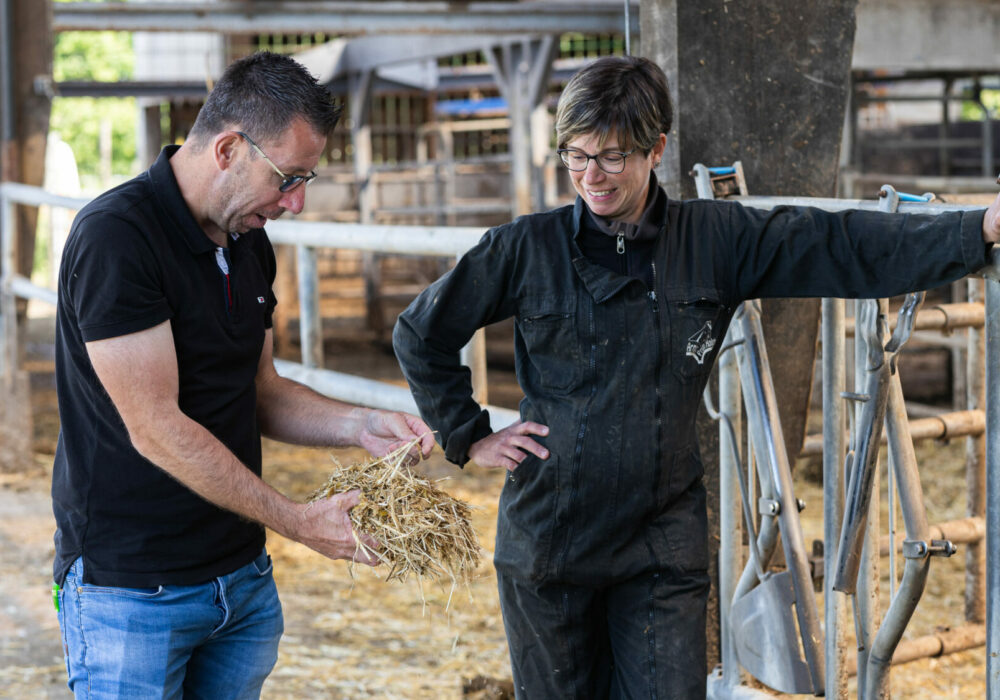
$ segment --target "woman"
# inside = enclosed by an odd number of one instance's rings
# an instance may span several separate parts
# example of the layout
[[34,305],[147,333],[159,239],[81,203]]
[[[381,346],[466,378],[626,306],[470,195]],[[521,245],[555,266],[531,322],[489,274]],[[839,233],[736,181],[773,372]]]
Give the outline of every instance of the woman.
[[[663,71],[645,58],[607,57],[586,66],[569,81],[559,101],[556,122],[558,148],[578,195],[574,205],[524,217],[494,229],[402,313],[393,334],[396,352],[422,414],[439,436],[448,460],[509,470],[500,500],[495,565],[518,698],[654,697],[664,699],[703,698],[706,690],[705,611],[709,587],[705,491],[694,427],[699,401],[734,310],[744,299],[768,296],[887,296],[956,279],[985,264],[986,243],[1000,236],[996,202],[990,210],[988,234],[982,212],[955,213],[932,218],[788,208],[765,212],[722,201],[670,202],[652,173],[662,156],[672,115]],[[523,394],[520,423],[492,433],[487,413],[473,401],[468,369],[460,366],[459,351],[479,327],[514,316],[515,363]]]

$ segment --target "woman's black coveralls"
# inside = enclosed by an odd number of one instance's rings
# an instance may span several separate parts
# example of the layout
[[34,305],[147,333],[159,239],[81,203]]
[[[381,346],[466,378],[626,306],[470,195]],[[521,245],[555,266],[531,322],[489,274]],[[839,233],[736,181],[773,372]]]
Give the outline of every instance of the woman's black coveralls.
[[530,455],[507,478],[500,498],[495,561],[518,698],[656,697],[665,700],[705,696],[705,604],[708,589],[705,499],[695,425],[700,398],[733,312],[742,300],[761,297],[885,297],[950,282],[986,264],[986,248],[981,235],[983,212],[956,212],[933,217],[853,211],[834,213],[804,208],[748,209],[735,202],[699,200],[670,202],[655,249],[651,289],[634,277],[620,275],[584,257],[576,241],[585,204],[578,198],[574,205],[524,217],[490,230],[448,273],[421,293],[399,318],[394,333],[394,348],[424,419],[437,432],[449,461],[465,463],[469,446],[490,432],[487,414],[473,401],[469,370],[459,365],[459,352],[478,328],[514,316],[515,367],[522,391],[521,418],[550,426],[549,436],[538,439],[551,453],[545,461]]

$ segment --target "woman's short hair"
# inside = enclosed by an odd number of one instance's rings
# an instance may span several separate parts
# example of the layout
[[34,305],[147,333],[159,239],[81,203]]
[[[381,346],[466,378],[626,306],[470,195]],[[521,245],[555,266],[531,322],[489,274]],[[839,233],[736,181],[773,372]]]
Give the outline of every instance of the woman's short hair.
[[672,120],[672,109],[665,75],[657,65],[646,58],[609,56],[600,58],[578,71],[568,82],[559,99],[556,115],[556,131],[558,147],[563,149],[574,138],[597,133],[601,146],[612,133],[617,137],[619,147],[623,150],[637,149],[649,153],[662,133],[669,132]]
[[319,84],[303,65],[288,56],[262,51],[240,59],[229,65],[210,93],[189,134],[189,139],[197,143],[229,129],[238,129],[248,133],[256,140],[265,141],[279,138],[296,118],[304,119],[318,134],[328,135],[337,123],[342,111],[327,88]]

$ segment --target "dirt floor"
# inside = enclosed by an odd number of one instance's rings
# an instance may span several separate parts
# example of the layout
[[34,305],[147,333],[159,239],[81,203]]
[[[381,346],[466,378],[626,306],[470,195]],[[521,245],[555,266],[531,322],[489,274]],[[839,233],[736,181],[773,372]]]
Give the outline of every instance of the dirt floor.
[[[444,489],[475,506],[474,524],[484,550],[484,563],[473,585],[453,592],[436,584],[386,583],[372,570],[329,561],[272,533],[269,542],[287,625],[276,668],[264,687],[263,697],[272,700],[314,698],[502,698],[510,672],[491,564],[497,497],[503,476],[472,467],[461,472],[445,462],[439,451],[422,468],[430,477],[450,479],[442,484]],[[50,374],[34,374],[35,469],[23,474],[0,474],[0,677],[0,698],[68,698],[58,630],[50,592],[53,522],[47,493],[58,423]],[[892,671],[894,695],[901,698],[980,698],[985,696],[985,652],[980,648],[946,657],[907,664]],[[958,442],[921,448],[922,472],[930,521],[936,522],[964,516],[963,444]],[[933,561],[926,594],[907,633],[909,638],[963,623],[964,557]],[[264,443],[265,478],[288,496],[304,499],[329,473],[331,452]],[[809,505],[803,515],[806,541],[821,537],[822,496],[818,485],[799,480],[795,490]],[[390,376],[376,350],[364,353],[375,374]],[[360,454],[342,450],[335,456],[343,462],[358,461]],[[337,355],[337,365],[354,365],[349,355]],[[883,609],[887,602],[887,583],[883,583]]]

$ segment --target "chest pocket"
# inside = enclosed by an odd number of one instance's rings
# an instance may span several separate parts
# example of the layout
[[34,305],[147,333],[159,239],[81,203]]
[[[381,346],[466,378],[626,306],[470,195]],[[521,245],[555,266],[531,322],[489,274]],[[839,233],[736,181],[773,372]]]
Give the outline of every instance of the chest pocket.
[[714,292],[682,298],[668,298],[670,321],[671,362],[674,374],[682,381],[686,381],[703,376],[711,371],[715,358],[722,343],[725,331],[724,308]]
[[578,386],[581,376],[579,341],[575,321],[575,308],[569,303],[544,302],[526,307],[517,320],[518,326],[524,341],[528,361],[538,387],[557,393],[568,393]]

